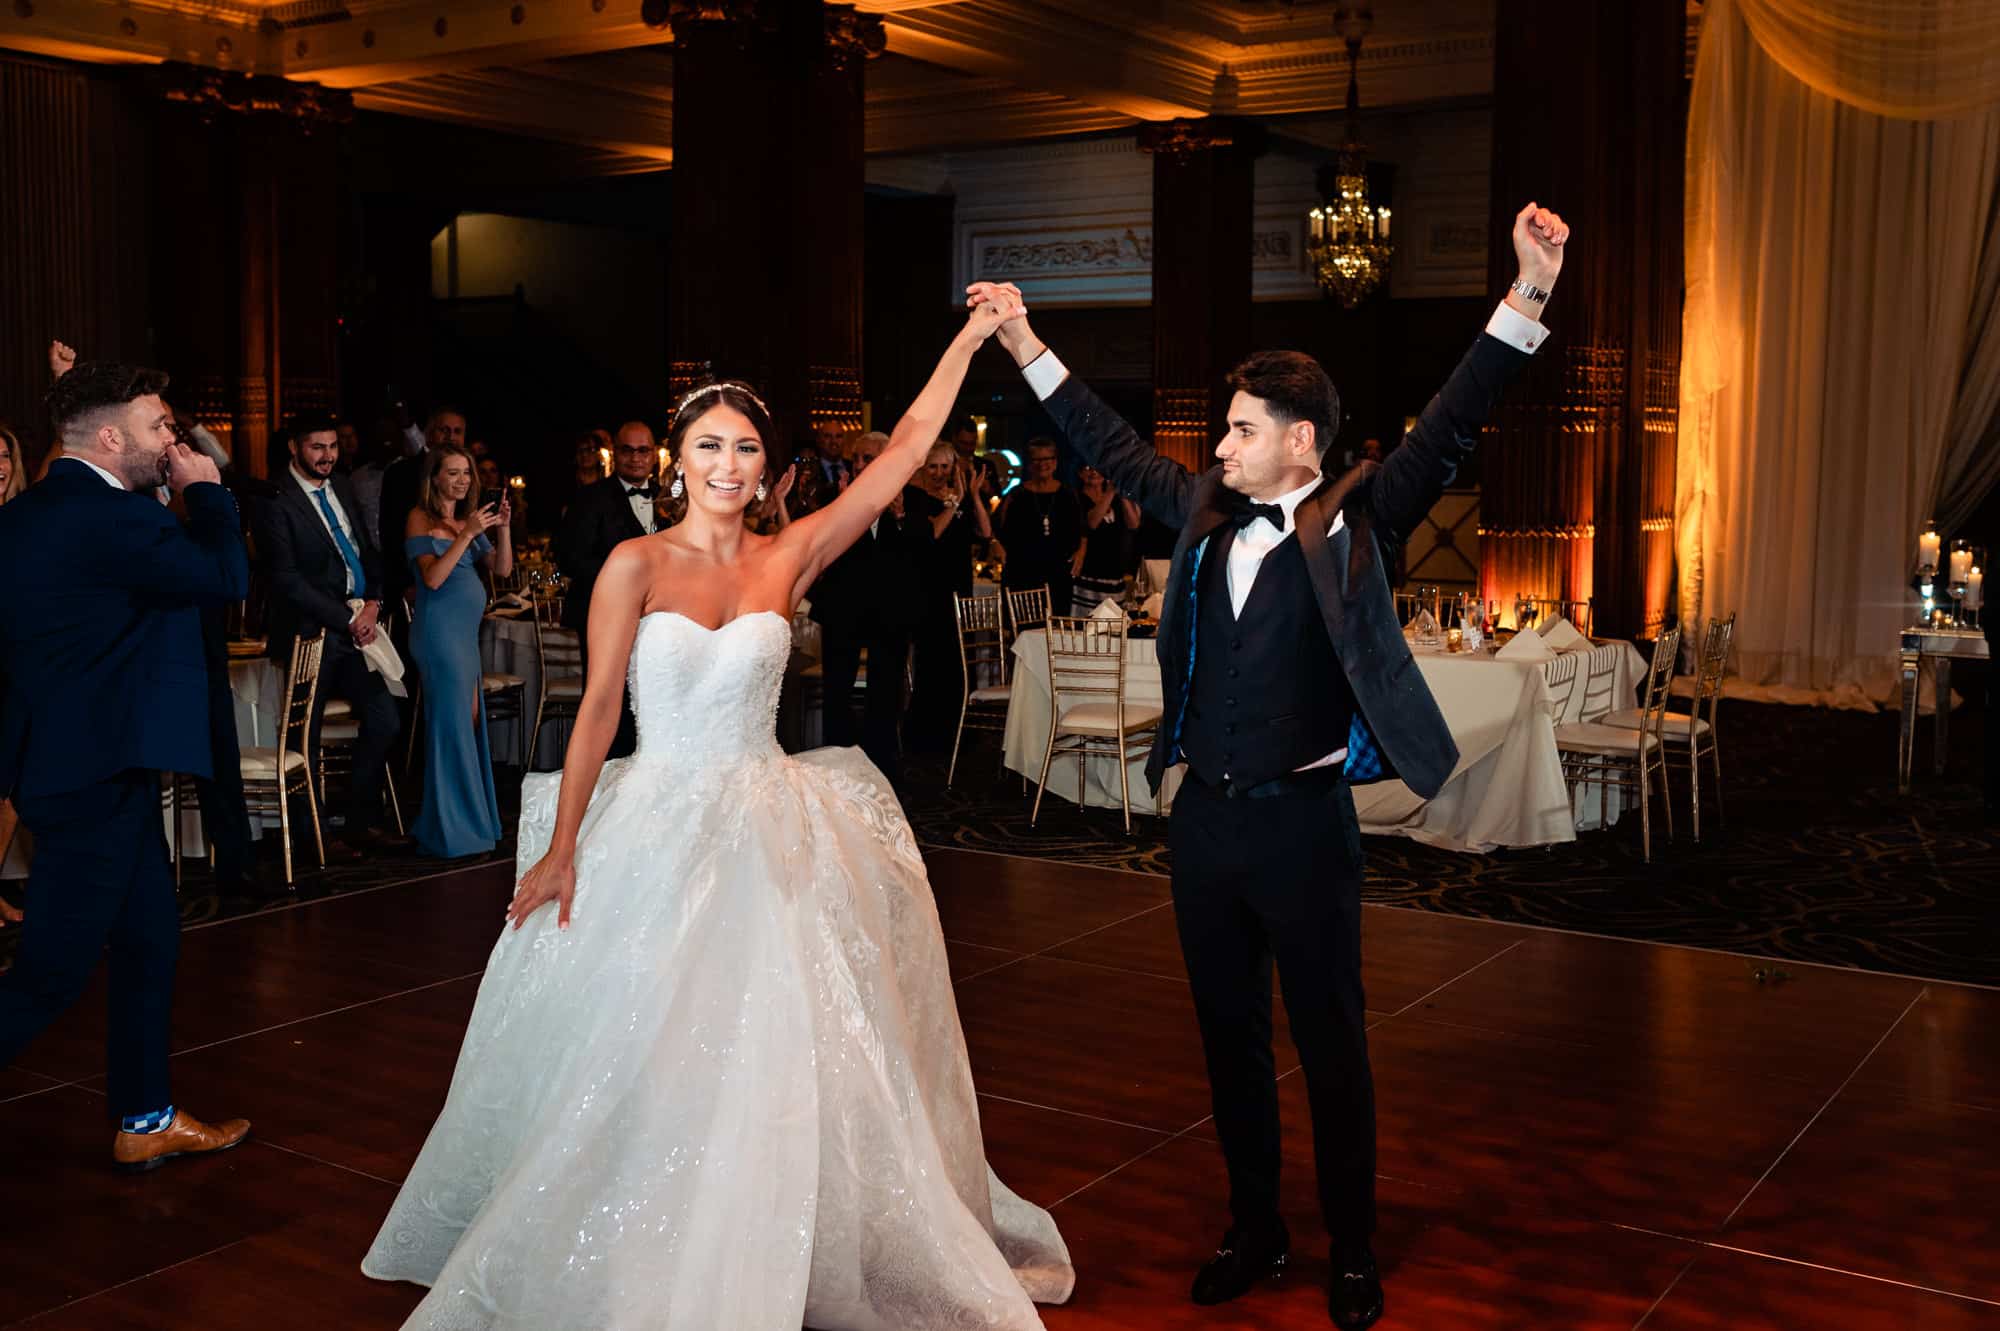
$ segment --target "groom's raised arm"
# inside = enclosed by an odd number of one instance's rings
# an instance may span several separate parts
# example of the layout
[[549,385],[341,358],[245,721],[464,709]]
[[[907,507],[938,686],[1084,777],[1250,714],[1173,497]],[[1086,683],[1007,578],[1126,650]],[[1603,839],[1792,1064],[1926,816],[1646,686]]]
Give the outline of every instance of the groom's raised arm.
[[[1001,328],[996,338],[1022,368],[1024,378],[1079,458],[1103,474],[1119,492],[1139,505],[1150,516],[1176,530],[1187,523],[1198,479],[1177,463],[1160,455],[1120,416],[1068,370],[1021,318]],[[968,305],[992,299],[1020,299],[1020,292],[1009,284],[979,283],[968,288]]]
[[1379,525],[1399,539],[1408,535],[1428,514],[1465,459],[1477,448],[1480,430],[1503,389],[1549,335],[1539,320],[1560,269],[1568,227],[1557,214],[1531,203],[1517,216],[1511,235],[1521,275],[1443,387],[1428,404],[1399,447],[1390,453],[1370,488],[1369,503]]

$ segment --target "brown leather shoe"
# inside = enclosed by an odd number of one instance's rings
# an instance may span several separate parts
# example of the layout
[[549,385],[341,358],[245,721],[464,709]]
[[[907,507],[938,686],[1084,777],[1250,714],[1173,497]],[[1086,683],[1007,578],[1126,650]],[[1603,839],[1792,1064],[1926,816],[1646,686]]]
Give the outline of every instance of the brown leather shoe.
[[324,860],[329,865],[359,863],[363,857],[362,852],[338,837],[326,836],[323,841]]
[[383,828],[370,827],[362,829],[349,829],[347,836],[349,843],[364,853],[407,850],[414,845],[414,839],[408,835],[393,833]]
[[119,1172],[132,1173],[149,1171],[178,1156],[220,1152],[236,1146],[247,1136],[251,1126],[247,1120],[235,1119],[213,1126],[203,1123],[184,1110],[177,1110],[172,1124],[163,1131],[152,1133],[118,1132],[112,1149],[114,1166]]

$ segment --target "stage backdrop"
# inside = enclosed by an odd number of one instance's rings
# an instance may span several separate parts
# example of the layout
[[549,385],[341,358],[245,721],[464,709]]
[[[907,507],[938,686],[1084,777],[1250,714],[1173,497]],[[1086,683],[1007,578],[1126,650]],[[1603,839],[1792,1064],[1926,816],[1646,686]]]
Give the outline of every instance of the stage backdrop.
[[1742,682],[1767,696],[1865,706],[1893,694],[1896,634],[1915,605],[1908,589],[1921,522],[1935,515],[1947,538],[2000,472],[2000,42],[2000,7],[1991,0],[1709,0],[1703,18],[1687,141],[1686,282],[1676,516],[1683,616],[1741,614],[1736,640]]

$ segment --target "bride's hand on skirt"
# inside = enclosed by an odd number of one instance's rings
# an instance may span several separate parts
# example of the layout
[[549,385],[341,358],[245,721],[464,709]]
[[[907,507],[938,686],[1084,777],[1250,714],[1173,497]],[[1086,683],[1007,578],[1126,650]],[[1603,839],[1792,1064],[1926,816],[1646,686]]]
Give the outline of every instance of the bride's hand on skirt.
[[566,929],[570,921],[576,883],[574,865],[569,859],[550,854],[539,860],[523,878],[507,910],[507,922],[513,929],[519,930],[530,915],[551,901],[559,902],[558,929]]

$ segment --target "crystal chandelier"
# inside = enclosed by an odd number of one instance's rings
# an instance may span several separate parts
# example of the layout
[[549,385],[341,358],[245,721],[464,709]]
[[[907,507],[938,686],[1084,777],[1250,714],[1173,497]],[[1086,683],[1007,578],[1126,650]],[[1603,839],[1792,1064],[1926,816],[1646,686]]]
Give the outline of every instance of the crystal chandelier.
[[1319,182],[1323,203],[1308,213],[1307,250],[1317,282],[1326,295],[1337,298],[1345,308],[1353,309],[1383,281],[1393,249],[1390,243],[1391,209],[1373,206],[1368,191],[1366,151],[1359,139],[1358,88],[1358,56],[1362,41],[1372,23],[1372,9],[1366,5],[1341,4],[1335,11],[1335,24],[1347,47],[1351,73],[1347,93],[1347,135],[1334,168],[1321,167]]

